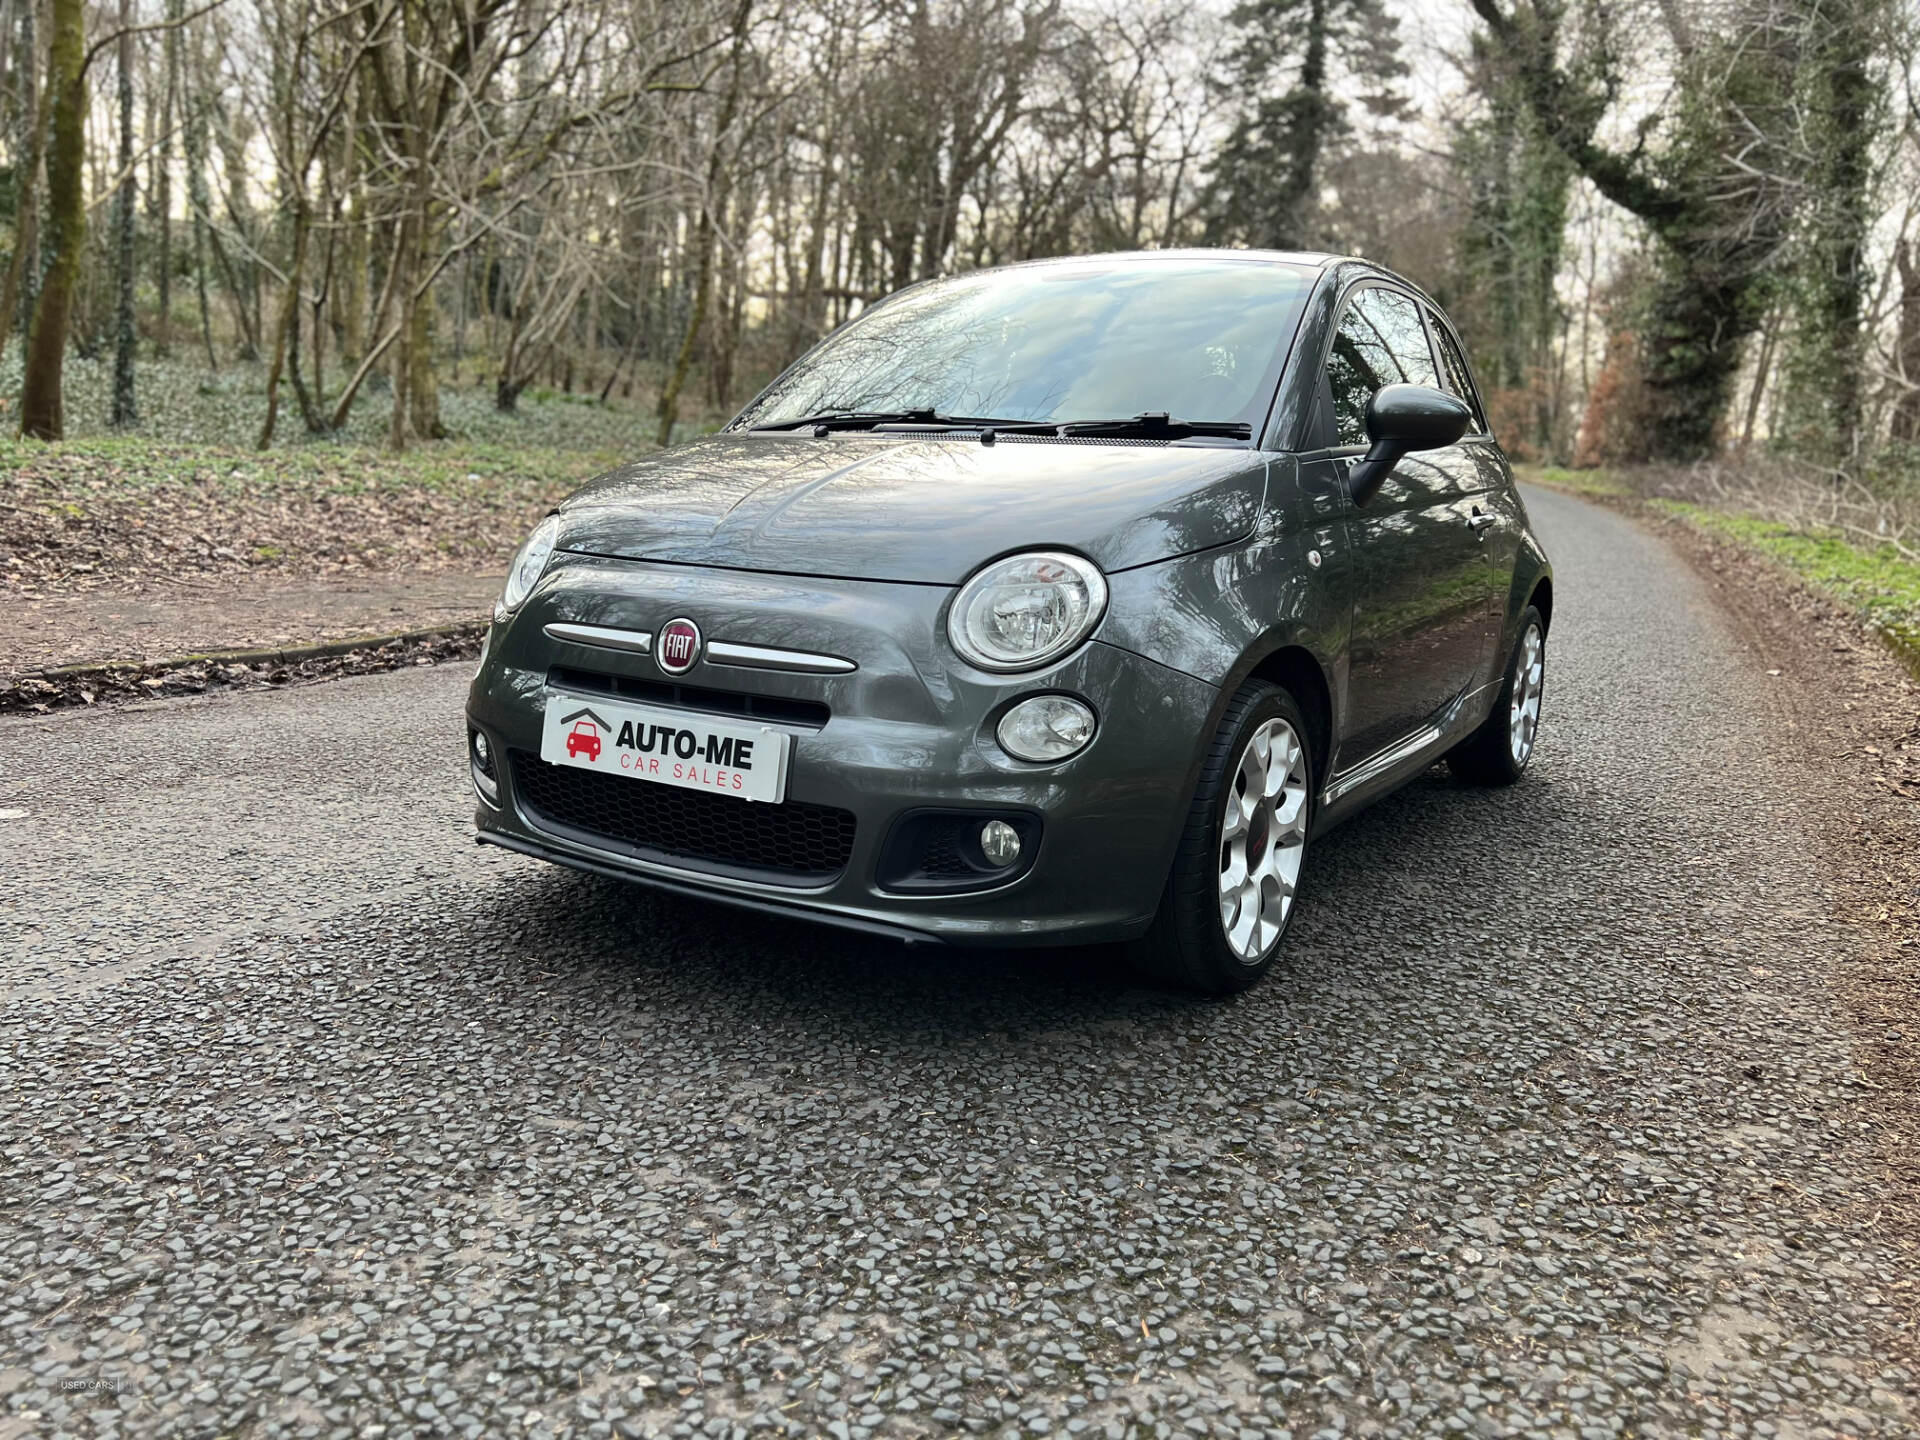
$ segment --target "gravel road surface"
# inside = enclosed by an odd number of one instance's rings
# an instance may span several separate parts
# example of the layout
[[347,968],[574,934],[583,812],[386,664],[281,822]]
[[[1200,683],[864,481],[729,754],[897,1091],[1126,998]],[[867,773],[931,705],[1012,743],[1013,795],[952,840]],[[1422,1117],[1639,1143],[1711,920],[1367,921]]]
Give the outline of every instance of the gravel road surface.
[[1317,844],[1287,969],[1238,1003],[1197,1003],[1133,985],[1105,956],[934,955],[652,896],[471,845],[458,719],[466,666],[0,724],[0,1435],[608,1436],[1173,1435],[1915,1436],[1915,1378],[1884,1350],[1894,1260],[1862,1235],[1874,1202],[1861,1090],[1828,983],[1850,937],[1831,922],[1806,806],[1774,760],[1796,742],[1768,710],[1769,676],[1742,656],[1702,589],[1662,543],[1611,514],[1539,492],[1528,497],[1560,572],[1542,746],[1529,779],[1502,794],[1456,788],[1440,770]]

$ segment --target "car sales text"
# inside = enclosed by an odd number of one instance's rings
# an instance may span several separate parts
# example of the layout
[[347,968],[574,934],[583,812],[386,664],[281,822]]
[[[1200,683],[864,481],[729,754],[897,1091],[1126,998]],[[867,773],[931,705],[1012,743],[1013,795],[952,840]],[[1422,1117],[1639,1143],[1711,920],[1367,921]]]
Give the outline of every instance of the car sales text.
[[[673,761],[670,772],[674,779],[691,780],[718,788],[744,789],[744,777],[734,772],[752,766],[753,739],[704,735],[670,726],[623,721],[615,745],[624,752],[621,756],[622,768],[644,773],[661,774],[663,760]],[[719,773],[711,775],[696,766],[679,763],[695,760],[720,768]]]

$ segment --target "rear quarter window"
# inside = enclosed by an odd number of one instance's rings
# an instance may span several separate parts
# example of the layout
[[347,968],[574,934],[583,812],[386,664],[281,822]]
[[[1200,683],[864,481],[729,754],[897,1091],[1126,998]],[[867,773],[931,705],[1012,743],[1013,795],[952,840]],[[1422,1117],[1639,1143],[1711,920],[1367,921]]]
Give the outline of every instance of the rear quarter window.
[[1488,427],[1462,351],[1438,315],[1429,310],[1429,320],[1438,346],[1446,389],[1467,402],[1474,414],[1474,428],[1477,433],[1486,433]]

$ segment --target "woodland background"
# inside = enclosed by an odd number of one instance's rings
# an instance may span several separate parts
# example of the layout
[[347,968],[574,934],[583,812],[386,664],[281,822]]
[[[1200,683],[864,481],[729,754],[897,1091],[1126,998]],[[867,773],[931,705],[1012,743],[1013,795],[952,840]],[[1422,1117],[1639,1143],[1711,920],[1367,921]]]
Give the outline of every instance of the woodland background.
[[[558,484],[587,472],[548,452],[625,453],[715,424],[811,342],[872,300],[918,278],[1029,257],[1194,243],[1351,250],[1407,273],[1439,298],[1462,328],[1502,438],[1518,458],[1548,465],[1658,465],[1674,492],[1742,505],[1915,559],[1920,493],[1920,18],[1910,0],[1451,0],[1417,9],[1368,0],[232,0],[0,0],[0,424],[18,437],[1,457],[45,490],[75,484],[62,452],[146,475],[285,477],[230,456],[443,449],[467,481],[519,446]],[[36,450],[33,442],[119,435],[121,449]]]

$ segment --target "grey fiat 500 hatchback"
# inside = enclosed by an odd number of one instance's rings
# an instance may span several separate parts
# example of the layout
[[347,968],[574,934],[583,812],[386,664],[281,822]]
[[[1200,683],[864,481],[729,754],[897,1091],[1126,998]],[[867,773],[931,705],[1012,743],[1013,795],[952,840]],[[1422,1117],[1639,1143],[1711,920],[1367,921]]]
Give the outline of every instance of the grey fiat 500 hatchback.
[[1289,928],[1306,847],[1328,827],[1445,757],[1460,777],[1496,785],[1519,778],[1536,742],[1552,581],[1454,331],[1431,299],[1401,278],[1354,258],[1191,250],[1054,260],[926,282],[871,306],[791,366],[720,433],[630,464],[587,484],[540,523],[513,562],[467,706],[479,839],[587,871],[908,939],[994,944],[1125,942],[1162,978],[1215,994],[1243,989],[1272,964]]

